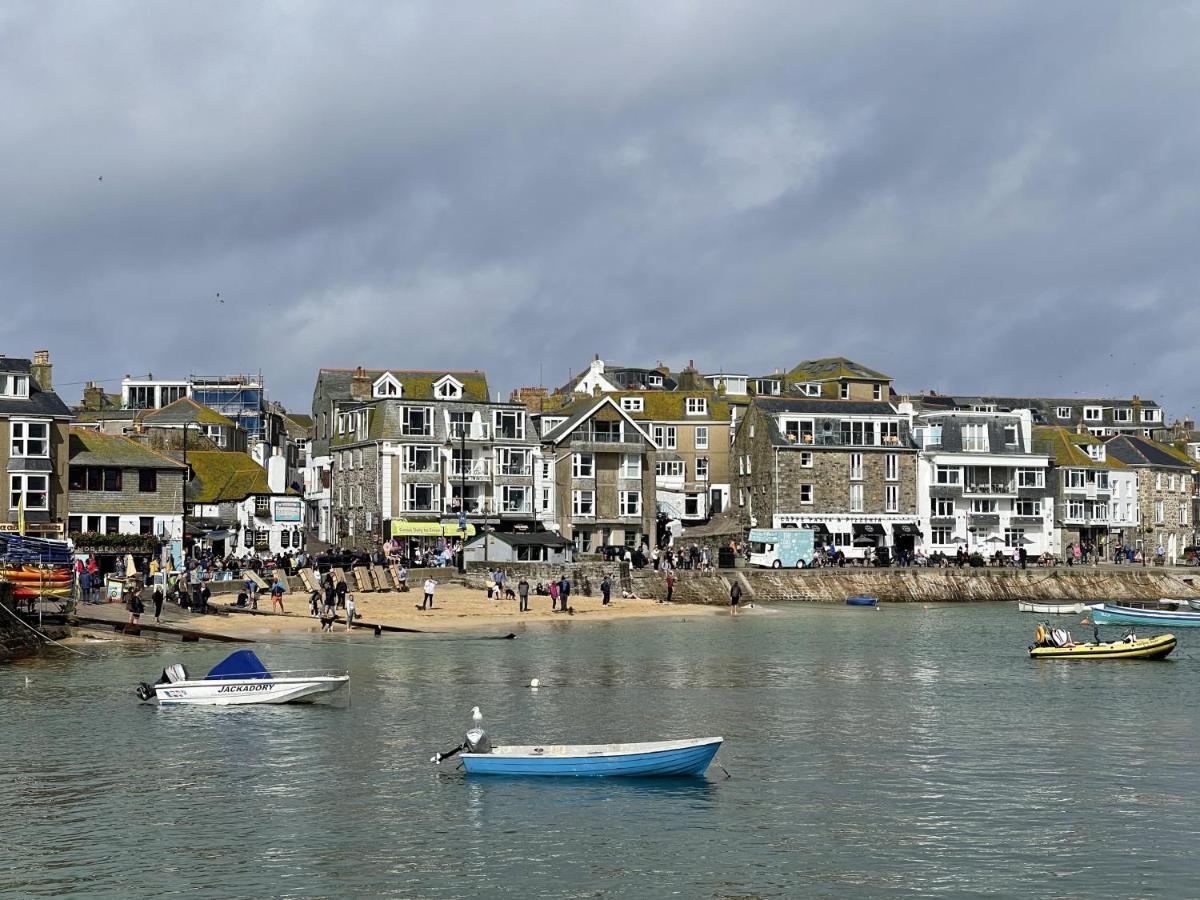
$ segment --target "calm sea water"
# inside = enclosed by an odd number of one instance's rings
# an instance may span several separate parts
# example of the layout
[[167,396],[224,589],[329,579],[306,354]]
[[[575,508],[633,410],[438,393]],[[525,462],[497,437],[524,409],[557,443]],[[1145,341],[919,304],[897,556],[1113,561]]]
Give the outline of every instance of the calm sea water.
[[[1024,654],[1036,619],[1001,606],[890,607],[879,611],[779,605],[768,616],[551,626],[504,641],[355,636],[257,645],[271,667],[339,666],[352,672],[352,706],[162,709],[138,704],[131,689],[176,660],[199,673],[228,652],[218,645],[93,646],[90,660],[56,657],[0,668],[0,895],[27,897],[498,897],[789,897],[965,896],[1107,897],[1200,895],[1200,635],[1183,634],[1176,660],[1164,663],[1030,661]],[[429,756],[458,742],[476,704],[496,742],[592,742],[722,734],[728,743],[705,779],[632,782],[469,778]]]

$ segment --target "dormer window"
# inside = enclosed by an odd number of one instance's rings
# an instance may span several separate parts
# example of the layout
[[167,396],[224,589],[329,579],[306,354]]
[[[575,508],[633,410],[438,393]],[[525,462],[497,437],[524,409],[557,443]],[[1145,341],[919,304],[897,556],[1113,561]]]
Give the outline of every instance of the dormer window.
[[850,385],[846,382],[841,382],[839,385],[839,399],[850,399]]
[[0,397],[12,399],[27,399],[29,395],[29,377],[23,374],[5,373],[0,373]]
[[659,388],[663,387],[663,377],[660,375],[652,374],[647,377],[647,386],[651,388]]
[[815,397],[819,397],[821,393],[820,385],[815,383],[794,383],[793,388],[804,396]]
[[707,405],[707,399],[702,397],[688,397],[686,400],[686,415],[706,415],[708,410]]
[[1118,423],[1128,423],[1133,421],[1132,409],[1125,407],[1114,409],[1114,421]]
[[377,398],[398,398],[403,396],[403,385],[390,373],[385,373],[374,383],[373,390],[373,396]]
[[1161,421],[1161,410],[1157,408],[1143,408],[1141,412],[1142,422],[1155,423]]
[[1090,444],[1086,446],[1088,455],[1093,461],[1104,461],[1106,457],[1106,446],[1103,444]]
[[1103,411],[1102,407],[1096,406],[1085,406],[1083,412],[1083,417],[1084,421],[1093,421],[1091,422],[1101,421],[1103,416]]
[[621,409],[628,412],[644,412],[644,400],[640,397],[623,397],[621,400]]
[[434,394],[437,399],[442,400],[458,400],[462,399],[463,389],[463,384],[448,374],[434,384]]
[[1056,416],[1061,420],[1069,420],[1072,416],[1072,408],[1068,406],[1058,406],[1056,409]]
[[872,386],[873,392],[873,400],[878,401],[882,400],[883,385],[879,384],[875,384]]

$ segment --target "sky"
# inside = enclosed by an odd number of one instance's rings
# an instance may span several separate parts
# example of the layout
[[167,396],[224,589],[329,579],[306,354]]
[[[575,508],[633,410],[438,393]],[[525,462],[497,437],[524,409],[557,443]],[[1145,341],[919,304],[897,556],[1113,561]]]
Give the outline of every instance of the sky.
[[115,392],[122,375],[263,372],[270,397],[305,412],[320,366],[486,370],[494,393],[522,385],[559,386],[597,355],[614,362],[765,374],[810,358],[845,355],[892,376],[899,391],[1155,397],[1174,419],[1194,412],[1200,276],[1200,4],[1055,0],[1049,3],[565,2],[61,2],[8,0],[0,12],[0,353],[18,357],[49,348],[60,395],[73,404],[89,378]]

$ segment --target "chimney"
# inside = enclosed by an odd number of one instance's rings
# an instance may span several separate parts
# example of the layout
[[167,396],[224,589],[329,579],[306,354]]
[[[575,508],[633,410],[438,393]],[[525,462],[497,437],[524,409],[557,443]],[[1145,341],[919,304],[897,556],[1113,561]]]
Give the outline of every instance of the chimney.
[[52,365],[50,361],[48,350],[37,350],[34,354],[31,370],[31,376],[43,391],[49,392],[53,390],[52,383]]
[[369,400],[371,396],[371,381],[365,370],[361,366],[356,368],[352,376],[350,393],[353,400],[364,401]]
[[102,388],[94,382],[88,381],[84,389],[83,394],[82,405],[85,411],[99,411],[103,408],[104,392]]
[[269,489],[274,494],[281,494],[286,492],[286,478],[287,464],[285,458],[276,447],[276,452],[267,459],[267,476]]

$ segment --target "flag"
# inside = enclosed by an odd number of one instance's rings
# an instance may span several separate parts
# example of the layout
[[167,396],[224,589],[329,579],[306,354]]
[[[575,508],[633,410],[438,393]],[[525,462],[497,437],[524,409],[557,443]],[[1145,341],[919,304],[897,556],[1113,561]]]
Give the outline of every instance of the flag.
[[25,495],[23,491],[19,496],[17,511],[17,528],[19,536],[24,536],[25,528]]

